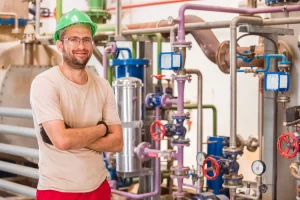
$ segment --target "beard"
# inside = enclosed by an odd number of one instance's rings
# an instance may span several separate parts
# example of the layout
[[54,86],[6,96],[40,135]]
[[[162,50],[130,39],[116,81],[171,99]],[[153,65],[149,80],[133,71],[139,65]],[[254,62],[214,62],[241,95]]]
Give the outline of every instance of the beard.
[[86,58],[82,59],[78,59],[74,56],[76,52],[76,50],[74,50],[73,49],[72,54],[67,53],[64,47],[63,48],[62,54],[63,58],[64,62],[65,62],[72,68],[77,70],[80,69],[84,69],[89,60],[91,56],[92,55],[88,55],[88,51],[86,50],[81,50],[82,53],[84,51],[86,54],[87,55]]

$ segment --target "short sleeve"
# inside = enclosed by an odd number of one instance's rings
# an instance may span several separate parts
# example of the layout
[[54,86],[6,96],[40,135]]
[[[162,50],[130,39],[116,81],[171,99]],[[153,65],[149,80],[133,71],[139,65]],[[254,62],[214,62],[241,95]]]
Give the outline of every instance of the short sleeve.
[[103,122],[104,120],[107,125],[112,125],[121,124],[118,112],[118,109],[116,103],[115,97],[112,89],[109,83],[107,82],[106,81],[107,85],[106,83],[107,90],[107,94],[105,104],[103,110]]
[[39,125],[47,121],[56,120],[63,120],[63,117],[61,111],[59,97],[59,92],[55,87],[54,83],[52,82],[47,78],[42,76],[37,76],[33,81],[31,85],[30,96],[30,100],[31,106],[37,122]]

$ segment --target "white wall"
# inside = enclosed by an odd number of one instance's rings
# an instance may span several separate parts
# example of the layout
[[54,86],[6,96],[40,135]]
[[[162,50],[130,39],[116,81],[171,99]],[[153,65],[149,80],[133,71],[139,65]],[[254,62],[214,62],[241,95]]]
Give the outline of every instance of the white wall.
[[[222,73],[215,64],[208,60],[191,35],[187,35],[186,39],[193,42],[193,48],[187,54],[186,68],[198,68],[203,74],[203,98],[204,104],[213,104],[217,107],[218,113],[218,135],[230,136],[230,76]],[[257,136],[257,102],[258,98],[257,93],[257,78],[250,75],[238,74],[238,108],[237,133],[243,136],[246,140],[250,135]],[[182,3],[171,4],[124,10],[122,24],[133,23],[137,23],[164,20],[169,16],[178,17],[178,10]],[[192,165],[196,166],[196,122],[196,112],[191,113],[193,124],[188,136],[191,140],[191,146],[185,149],[185,157],[184,161],[185,165],[191,167]],[[249,153],[245,149],[245,154],[239,161],[241,165],[241,169],[240,173],[243,173],[245,180],[254,180],[250,167],[254,159],[258,159],[258,152],[254,153]],[[192,14],[202,18],[206,21],[219,21],[230,20],[237,15],[233,14],[218,13],[198,11],[187,11],[186,14]],[[83,0],[70,0],[63,0],[63,12],[66,13],[75,7],[81,10],[87,10],[87,3]],[[205,0],[192,2],[194,3],[219,6],[238,7],[238,0],[226,0],[226,4],[221,0]],[[204,139],[208,136],[212,135],[212,114],[210,110],[204,110]],[[185,97],[196,102],[196,77],[193,77],[192,83],[187,83]],[[49,33],[55,30],[55,19],[44,19],[41,32]],[[229,40],[229,29],[217,29],[213,31],[219,41]],[[240,41],[240,46],[247,46],[257,44],[258,37],[249,37]],[[150,2],[150,0],[123,0],[123,5]],[[55,1],[44,0],[41,5],[47,7],[53,10],[55,6]],[[170,44],[163,44],[163,51],[170,51]],[[89,64],[100,65],[94,58]],[[112,7],[115,1],[110,1],[107,7]],[[115,23],[115,16],[113,15],[112,19],[109,23]],[[156,57],[153,62],[156,63]],[[156,44],[153,48],[156,49]]]

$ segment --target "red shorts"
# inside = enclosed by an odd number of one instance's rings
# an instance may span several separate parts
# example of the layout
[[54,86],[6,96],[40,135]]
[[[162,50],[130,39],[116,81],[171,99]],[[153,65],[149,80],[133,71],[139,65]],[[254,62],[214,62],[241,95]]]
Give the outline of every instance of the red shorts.
[[109,184],[107,180],[106,180],[95,190],[90,192],[84,193],[72,193],[60,192],[52,190],[37,190],[36,196],[36,200],[110,200],[111,198],[111,190]]

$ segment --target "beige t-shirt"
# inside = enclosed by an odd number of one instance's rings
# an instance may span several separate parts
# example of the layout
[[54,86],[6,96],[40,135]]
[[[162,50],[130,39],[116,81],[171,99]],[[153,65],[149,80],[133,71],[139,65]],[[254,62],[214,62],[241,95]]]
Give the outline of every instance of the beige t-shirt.
[[83,85],[79,85],[69,80],[63,75],[58,66],[56,66],[38,75],[33,81],[31,87],[30,100],[33,113],[34,125],[39,147],[39,177],[38,190],[54,190],[64,192],[89,192],[95,189],[106,179],[107,173],[103,159],[102,153],[85,148],[77,150],[62,151],[44,142],[40,134],[40,125],[44,122],[52,120],[62,120],[73,128],[78,128],[94,126],[101,120],[105,121],[108,125],[121,124],[118,114],[115,98],[110,84],[104,79],[94,74],[88,72],[88,82]]

